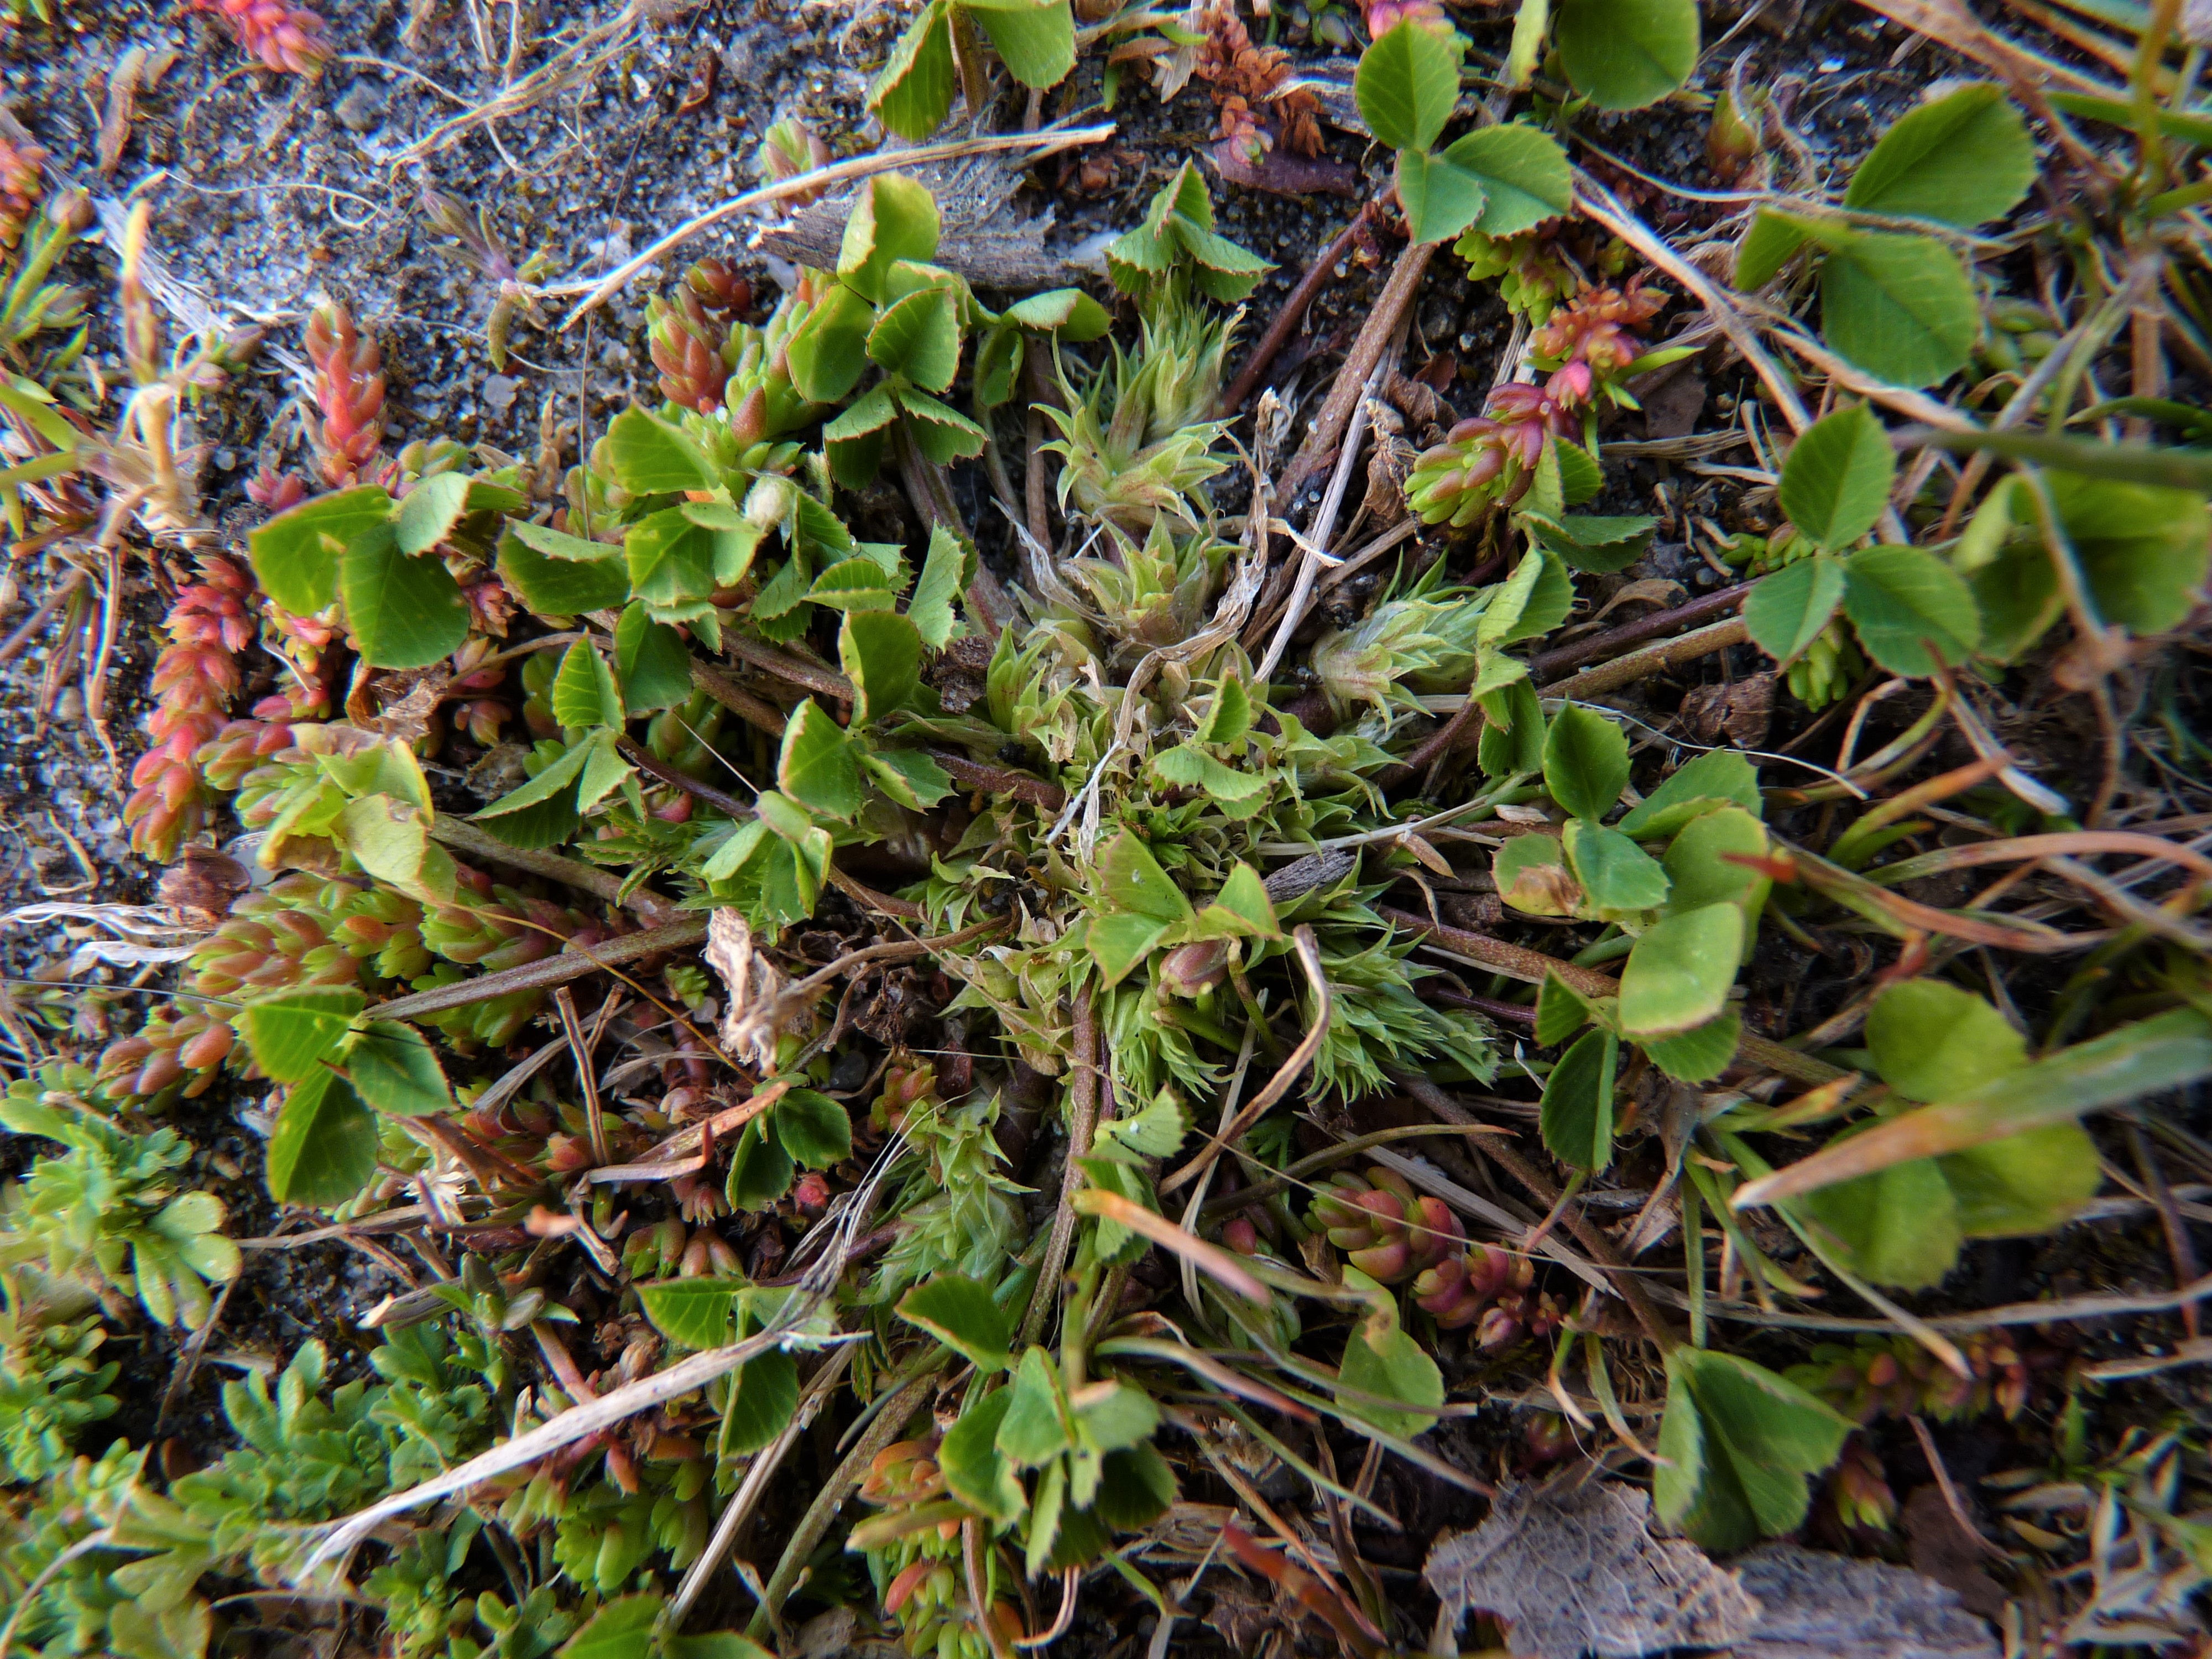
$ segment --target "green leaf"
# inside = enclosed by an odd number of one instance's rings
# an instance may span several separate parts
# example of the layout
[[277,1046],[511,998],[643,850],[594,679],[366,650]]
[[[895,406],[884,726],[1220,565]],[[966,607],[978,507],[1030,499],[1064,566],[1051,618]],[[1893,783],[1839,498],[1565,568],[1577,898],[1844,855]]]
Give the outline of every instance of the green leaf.
[[694,1351],[706,1351],[728,1345],[731,1340],[732,1319],[739,1295],[747,1287],[740,1280],[701,1276],[635,1285],[642,1309],[653,1326],[671,1340]]
[[567,728],[620,727],[625,718],[620,691],[606,663],[588,641],[580,639],[569,647],[556,673],[550,699],[552,714],[561,726]]
[[511,535],[545,558],[566,562],[601,563],[615,561],[621,553],[620,544],[587,539],[523,520],[516,520],[508,526]]
[[1601,110],[1639,109],[1657,102],[1682,85],[1695,67],[1700,47],[1699,21],[1695,0],[1559,0],[1556,39],[1569,82]]
[[2037,175],[2035,147],[2019,113],[1996,84],[1974,83],[1959,87],[1922,105],[1893,123],[1856,169],[1844,196],[1844,205],[1862,211],[1931,220],[1965,229],[2002,216],[2023,198]]
[[966,1506],[1003,1525],[1017,1521],[1027,1506],[1026,1495],[995,1445],[1014,1395],[1011,1388],[1000,1388],[969,1405],[943,1438],[938,1462],[948,1492]]
[[428,552],[444,540],[461,516],[470,492],[471,481],[465,474],[452,472],[421,478],[399,502],[393,522],[396,538],[400,551],[410,556]]
[[1524,678],[1484,700],[1485,720],[1478,744],[1478,763],[1485,775],[1495,778],[1517,774],[1534,775],[1541,770],[1547,731],[1540,706],[1532,684]]
[[2195,607],[2212,564],[2212,516],[2201,493],[2052,472],[2045,478],[2052,502],[2089,586],[2096,611],[2104,621],[2122,623],[2141,635],[2160,633],[2179,627]]
[[1652,1486],[1655,1506],[1662,1519],[1715,1553],[1737,1551],[1765,1536],[1788,1533],[1802,1522],[1810,1504],[1805,1479],[1832,1464],[1853,1425],[1812,1395],[1747,1359],[1684,1344],[1671,1350],[1665,1359],[1669,1383]]
[[1157,1430],[1160,1419],[1159,1409],[1146,1392],[1125,1383],[1111,1382],[1102,1392],[1086,1389],[1074,1407],[1074,1419],[1079,1439],[1085,1449],[1102,1453],[1121,1450],[1146,1442]]
[[681,508],[669,508],[649,514],[629,526],[623,547],[632,592],[650,605],[672,605],[710,594],[716,586],[715,568],[721,543],[738,534],[696,524]]
[[1552,518],[1530,512],[1522,515],[1544,546],[1576,568],[1601,574],[1619,571],[1641,556],[1648,547],[1658,521],[1649,515],[1601,516],[1570,514]]
[[[732,1209],[750,1212],[763,1210],[780,1201],[790,1188],[795,1174],[794,1164],[776,1137],[769,1133],[763,1120],[756,1119],[741,1134],[726,1183],[725,1198]],[[779,842],[779,848],[788,849],[788,842]],[[793,896],[801,900],[808,897],[803,892]],[[802,908],[811,911],[811,900]]]
[[1421,149],[1401,149],[1397,157],[1395,178],[1398,198],[1404,206],[1408,237],[1416,242],[1438,242],[1457,237],[1472,225],[1485,209],[1486,197],[1482,181],[1453,166],[1446,157],[1430,155]]
[[601,548],[605,556],[585,559],[548,554],[537,544],[541,537],[524,535],[526,529],[543,532],[541,527],[511,523],[500,545],[497,565],[500,575],[535,616],[567,617],[622,605],[629,592],[629,577],[620,547],[604,544],[582,544]]
[[641,714],[684,705],[692,695],[691,659],[678,629],[651,619],[641,604],[633,602],[622,611],[615,630],[617,668],[621,687],[621,701],[629,710]]
[[1194,743],[1226,744],[1237,743],[1250,731],[1254,720],[1253,702],[1242,681],[1231,673],[1220,679],[1216,694],[1193,735]]
[[1261,878],[1249,865],[1240,862],[1232,867],[1222,887],[1197,919],[1204,938],[1251,937],[1267,939],[1280,937],[1280,925]]
[[1435,1408],[1443,1404],[1444,1389],[1440,1370],[1420,1343],[1400,1326],[1394,1304],[1386,1295],[1379,1297],[1373,1311],[1348,1334],[1339,1376],[1343,1387],[1401,1403],[1404,1408],[1380,1406],[1361,1400],[1339,1398],[1341,1411],[1402,1438],[1412,1439],[1436,1425]]
[[1592,1030],[1561,1054],[1545,1082],[1540,1111],[1540,1130],[1547,1148],[1561,1162],[1571,1167],[1595,1171],[1607,1168],[1611,1161],[1614,1126],[1613,1105],[1619,1041],[1611,1032]]
[[957,296],[950,286],[933,286],[911,293],[881,312],[866,343],[868,356],[887,373],[899,374],[933,392],[944,392],[957,375],[961,350],[961,333]]
[[813,1090],[798,1089],[790,1091],[775,1105],[771,1115],[775,1133],[783,1148],[800,1167],[825,1170],[847,1159],[852,1153],[851,1120],[842,1103]]
[[656,1592],[628,1595],[605,1603],[558,1650],[558,1659],[647,1659],[653,1651],[653,1631],[665,1599]]
[[1614,827],[1637,839],[1655,839],[1672,834],[1715,805],[1734,803],[1755,816],[1763,809],[1756,769],[1741,754],[1717,749],[1694,757],[1668,777]]
[[1930,447],[1966,452],[1984,451],[2041,466],[2118,481],[2203,493],[2212,492],[2212,453],[2202,449],[2166,447],[2136,442],[2112,442],[2027,431],[1972,428],[1929,431],[1923,441]]
[[1021,1355],[1006,1413],[995,1439],[996,1450],[1017,1468],[1035,1468],[1073,1447],[1072,1419],[1056,1368],[1042,1347],[1031,1346]]
[[954,609],[967,584],[975,556],[972,548],[940,525],[933,526],[928,550],[907,613],[922,643],[934,649],[940,649],[968,633]]
[[1154,1447],[1149,1443],[1110,1452],[1103,1459],[1099,1489],[1091,1510],[1104,1526],[1122,1532],[1139,1530],[1152,1524],[1176,1500],[1177,1490],[1174,1472]]
[[572,788],[590,757],[591,744],[580,742],[564,751],[528,781],[475,814],[475,819],[481,822],[519,812],[550,800]]
[[941,224],[936,203],[928,189],[910,175],[888,172],[871,176],[859,190],[845,228],[836,272],[850,289],[878,306],[889,301],[886,286],[892,266],[902,261],[925,264],[935,257]]
[[616,416],[608,429],[609,458],[622,487],[635,495],[653,495],[715,488],[721,481],[709,458],[695,440],[677,426],[635,405]]
[[374,1119],[346,1079],[324,1068],[293,1087],[285,1099],[267,1145],[266,1182],[276,1201],[331,1208],[353,1199],[375,1174],[377,1139]]
[[805,595],[807,601],[849,612],[892,611],[896,600],[885,572],[872,557],[856,556],[830,566],[817,576]]
[[1126,912],[1094,916],[1086,924],[1085,938],[1100,969],[1103,986],[1111,988],[1144,962],[1166,933],[1170,924],[1146,916]]
[[348,623],[365,662],[377,667],[410,668],[428,666],[458,649],[468,636],[469,611],[458,584],[441,560],[431,556],[410,558],[399,551],[392,528],[382,524],[362,534],[348,546],[339,562],[339,585]]
[[1917,1160],[1827,1188],[1799,1201],[1801,1213],[1851,1271],[1875,1283],[1907,1290],[1926,1289],[1940,1282],[1955,1262],[1963,1240],[1952,1191],[1934,1160]]
[[1510,123],[1479,129],[1462,137],[1444,149],[1442,159],[1480,185],[1485,202],[1474,228],[1492,238],[1518,234],[1571,210],[1572,172],[1565,150],[1551,136],[1529,125]]
[[1188,899],[1159,865],[1145,842],[1131,831],[1123,829],[1098,855],[1097,868],[1104,900],[1109,908],[1136,914],[1167,924],[1188,921],[1194,913]]
[[243,1012],[242,1031],[257,1066],[269,1079],[283,1083],[299,1083],[320,1074],[322,1060],[331,1053],[366,1005],[366,997],[357,988],[304,988],[248,1003]]
[[1838,239],[1822,268],[1823,333],[1831,346],[1855,366],[1892,385],[1916,387],[1934,385],[1966,364],[1980,334],[1981,316],[1970,277],[1955,252],[1932,237],[1866,233]]
[[363,796],[349,801],[332,828],[333,839],[372,877],[423,902],[449,903],[454,896],[457,875],[451,856],[429,836],[430,817],[410,802],[388,794]]
[[1822,634],[1842,602],[1846,586],[1843,562],[1826,554],[1800,559],[1761,579],[1743,602],[1742,615],[1751,639],[1784,666],[1794,661]]
[[1598,820],[1613,805],[1629,781],[1628,742],[1620,729],[1593,709],[1571,703],[1553,718],[1544,744],[1543,769],[1546,789],[1561,807],[1575,817]]
[[1591,1003],[1548,969],[1539,992],[1534,1030],[1536,1042],[1542,1047],[1558,1046],[1590,1022]]
[[1632,948],[1622,975],[1620,1012],[1624,1030],[1632,1037],[1664,1036],[1686,1031],[1716,1017],[1723,1008],[1741,957],[1745,925],[1741,908],[1724,902],[1670,915],[1643,934]]
[[931,460],[941,465],[959,459],[972,459],[981,454],[988,436],[979,424],[933,398],[905,385],[896,388],[896,401],[908,419],[908,429],[917,447]]
[[921,639],[912,619],[890,612],[848,611],[839,631],[840,661],[857,695],[851,719],[855,726],[876,720],[910,703],[918,690]]
[[832,404],[842,401],[868,368],[865,344],[875,315],[867,301],[849,288],[839,283],[823,296],[787,341],[787,361],[794,388],[811,403]]
[[1778,491],[1779,506],[1799,532],[1820,547],[1838,550],[1853,544],[1873,527],[1885,508],[1896,471],[1895,456],[1882,425],[1864,405],[1852,404],[1820,420],[1796,440],[1785,461]]
[[1741,1042],[1742,1021],[1739,1013],[1730,1009],[1705,1024],[1674,1036],[1645,1040],[1641,1045],[1650,1060],[1669,1078],[1690,1085],[1706,1082],[1719,1076],[1731,1062]]
[[389,493],[379,486],[365,486],[316,497],[270,519],[250,533],[250,559],[257,579],[264,592],[282,608],[295,616],[313,616],[327,609],[337,599],[339,556],[354,540],[389,522],[393,507]]
[[934,806],[952,793],[951,779],[933,758],[920,750],[868,750],[860,755],[863,769],[891,799],[909,810],[922,811]]
[[1060,289],[1033,295],[1010,305],[1001,315],[1001,322],[1028,330],[1057,334],[1064,341],[1077,344],[1101,338],[1111,330],[1111,315],[1103,305],[1079,289]]
[[1226,805],[1253,801],[1270,787],[1266,775],[1235,769],[1191,742],[1158,752],[1153,757],[1149,769],[1164,784],[1200,791]]
[[1099,1126],[1100,1132],[1142,1158],[1166,1158],[1178,1148],[1189,1132],[1189,1117],[1170,1091],[1164,1088],[1158,1096],[1133,1117],[1115,1120]]
[[1363,118],[1376,141],[1397,150],[1425,152],[1431,148],[1449,119],[1459,94],[1459,69],[1463,44],[1454,31],[1437,29],[1408,18],[1387,31],[1363,53],[1355,73],[1354,96]]
[[908,1291],[895,1309],[899,1317],[925,1330],[952,1347],[985,1374],[1011,1368],[1013,1328],[1009,1315],[994,1302],[989,1286],[962,1273],[940,1273]]
[[1962,570],[1974,597],[1982,629],[1978,654],[1996,663],[2014,663],[2056,623],[2066,606],[2047,549],[2022,543],[2001,548],[1990,560],[1969,569],[1954,554],[1954,568]]
[[1668,901],[1670,883],[1665,869],[1630,837],[1586,819],[1575,819],[1564,827],[1564,844],[1569,862],[1591,906],[1605,913],[1654,909]]
[[1739,291],[1753,292],[1770,283],[1809,240],[1806,226],[1793,216],[1761,210],[1755,214],[1752,227],[1740,244],[1733,280]]
[[889,131],[915,143],[923,139],[942,124],[950,112],[957,78],[947,0],[931,0],[901,36],[868,93],[866,105]]
[[375,1110],[399,1116],[427,1115],[450,1109],[453,1099],[434,1051],[418,1032],[398,1022],[374,1021],[357,1036],[346,1057],[346,1073],[359,1097]]
[[746,1360],[738,1371],[727,1419],[727,1431],[722,1448],[732,1455],[759,1451],[773,1443],[789,1424],[799,1402],[799,1382],[795,1357],[780,1350],[771,1350]]
[[1936,1159],[1953,1194],[1961,1229],[1969,1238],[2030,1236],[2053,1231],[2071,1218],[2097,1194],[2103,1178],[2097,1146],[2080,1124],[2069,1122],[2033,1129]]
[[1964,663],[1979,640],[1979,616],[1966,581],[1943,561],[1922,549],[1899,545],[1863,549],[1846,560],[1844,608],[1869,656],[1891,672],[1910,678],[1931,676],[1938,665],[1930,648],[1947,664]]
[[2027,1064],[2027,1040],[1984,999],[1942,981],[1923,978],[1893,982],[1879,993],[1867,1015],[1866,1041],[1882,1079],[1900,1094],[1923,1103],[1968,1098],[1984,1085]]
[[827,712],[810,696],[795,709],[787,722],[777,765],[777,784],[781,792],[812,810],[842,820],[849,820],[859,811],[861,798],[860,772],[852,742]]
[[1864,1133],[1831,1146],[1778,1173],[1786,1179],[1779,1195],[1784,1198],[1917,1158],[1954,1153],[2212,1076],[2212,1024],[2196,1009],[2184,1008],[2132,1023],[1980,1085],[1966,1098],[1923,1107],[1885,1121]]
[[1011,76],[1022,85],[1038,90],[1054,87],[1073,70],[1076,59],[1076,35],[1070,0],[963,0],[963,8],[989,39]]

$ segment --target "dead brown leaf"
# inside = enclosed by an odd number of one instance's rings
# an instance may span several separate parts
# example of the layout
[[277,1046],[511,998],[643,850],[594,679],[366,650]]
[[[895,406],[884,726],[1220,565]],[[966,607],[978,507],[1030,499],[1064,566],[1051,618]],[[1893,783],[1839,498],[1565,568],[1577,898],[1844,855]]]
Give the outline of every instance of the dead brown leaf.
[[1963,1608],[1953,1591],[1910,1570],[1772,1543],[1753,1553],[1738,1562],[1738,1577],[1762,1609],[1755,1629],[1729,1650],[1741,1659],[1996,1659],[2001,1650],[1989,1626]]
[[1650,1529],[1649,1494],[1626,1485],[1508,1486],[1481,1527],[1445,1537],[1433,1548],[1423,1570],[1425,1581],[1457,1619],[1476,1607],[1509,1622],[1510,1651],[1534,1659],[1572,1659],[1586,1651],[1607,1659],[1633,1659],[1674,1647],[1722,1647],[1748,1634],[1759,1618],[1759,1604],[1691,1542],[1656,1537]]
[[1726,684],[1693,688],[1685,696],[1680,708],[1681,718],[1696,742],[1710,744],[1724,738],[1741,748],[1752,749],[1762,744],[1767,734],[1773,702],[1775,675],[1770,671]]

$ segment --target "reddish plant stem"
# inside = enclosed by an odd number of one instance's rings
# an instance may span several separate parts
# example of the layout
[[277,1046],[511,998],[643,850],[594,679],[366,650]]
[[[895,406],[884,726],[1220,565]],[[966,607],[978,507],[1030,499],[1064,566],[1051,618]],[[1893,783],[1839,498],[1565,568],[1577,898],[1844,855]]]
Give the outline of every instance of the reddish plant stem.
[[1008,793],[1048,812],[1057,811],[1065,805],[1065,792],[1058,786],[1012,769],[982,764],[948,751],[933,749],[926,752],[959,785],[988,793]]
[[1741,584],[1707,594],[1683,605],[1535,656],[1529,662],[1530,676],[1540,683],[1559,677],[1583,664],[1609,657],[1620,649],[1683,629],[1691,628],[1735,611],[1750,591],[1750,584]]
[[787,718],[775,708],[738,686],[727,675],[694,658],[691,666],[693,685],[757,729],[780,738],[784,732]]
[[1361,229],[1378,217],[1379,205],[1372,200],[1364,204],[1353,218],[1315,260],[1295,287],[1222,399],[1218,414],[1221,419],[1234,416],[1259,386],[1261,379],[1302,323],[1313,300],[1333,276],[1336,264],[1349,254]]
[[1470,696],[1466,704],[1438,729],[1399,762],[1376,776],[1377,787],[1388,791],[1407,782],[1440,759],[1456,750],[1463,738],[1478,726],[1481,706]]
[[1340,370],[1326,401],[1277,489],[1279,500],[1288,505],[1305,482],[1331,465],[1369,379],[1393,340],[1439,243],[1409,245],[1401,254]]

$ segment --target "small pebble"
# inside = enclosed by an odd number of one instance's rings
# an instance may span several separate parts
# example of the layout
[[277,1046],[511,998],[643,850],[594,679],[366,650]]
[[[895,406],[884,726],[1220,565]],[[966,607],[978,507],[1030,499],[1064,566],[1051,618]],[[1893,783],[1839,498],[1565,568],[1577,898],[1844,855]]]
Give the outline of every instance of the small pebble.
[[82,689],[74,684],[63,688],[54,704],[53,720],[58,725],[75,725],[83,718],[85,706]]
[[520,388],[520,381],[511,377],[495,374],[487,377],[481,386],[481,397],[485,406],[497,415],[504,415],[513,405]]
[[366,132],[376,125],[381,118],[385,100],[380,89],[367,81],[357,81],[341,99],[334,109],[336,118],[349,131],[357,133]]
[[1819,72],[1825,75],[1840,72],[1844,66],[1843,59],[1830,58],[1821,61],[1818,66]]

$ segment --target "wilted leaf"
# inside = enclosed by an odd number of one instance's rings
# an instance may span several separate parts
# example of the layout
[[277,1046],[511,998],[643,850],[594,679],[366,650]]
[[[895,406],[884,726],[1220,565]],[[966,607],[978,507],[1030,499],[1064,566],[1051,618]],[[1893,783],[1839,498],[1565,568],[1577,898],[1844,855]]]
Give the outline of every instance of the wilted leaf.
[[1737,1564],[1737,1580],[1759,1608],[1755,1626],[1730,1651],[1744,1659],[1996,1659],[2001,1649],[1988,1625],[1960,1607],[1955,1593],[1917,1572],[1883,1563],[1809,1551],[1796,1545],[1777,1543],[1753,1551]]
[[1552,1486],[1507,1485],[1479,1528],[1442,1536],[1431,1550],[1422,1576],[1457,1624],[1470,1609],[1489,1613],[1507,1624],[1510,1650],[1528,1659],[1573,1659],[1587,1652],[1621,1659],[1681,1649],[1724,1649],[1753,1630],[1759,1620],[1760,1604],[1692,1543],[1653,1535],[1649,1495],[1634,1486],[1568,1480]]

